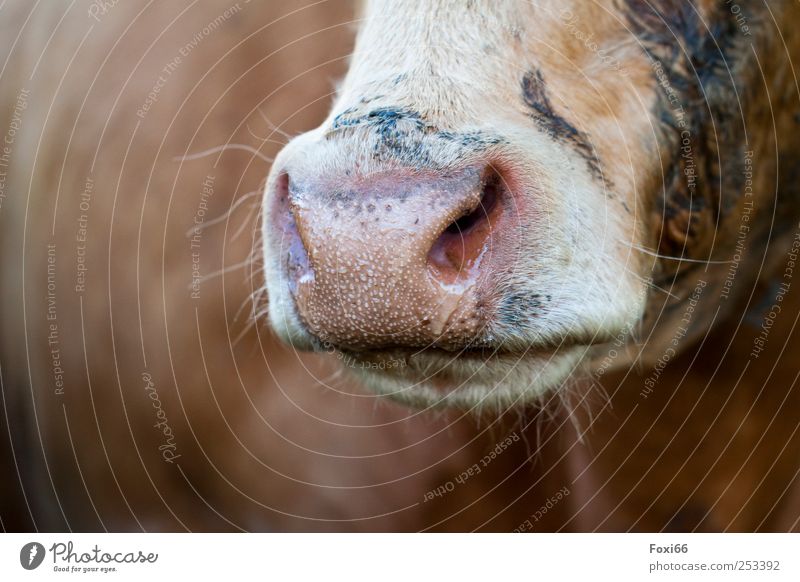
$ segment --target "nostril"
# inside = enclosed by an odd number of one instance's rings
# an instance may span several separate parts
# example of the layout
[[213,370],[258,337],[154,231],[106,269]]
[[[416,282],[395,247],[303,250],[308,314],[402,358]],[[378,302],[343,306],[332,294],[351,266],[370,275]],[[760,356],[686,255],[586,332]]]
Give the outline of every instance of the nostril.
[[503,188],[501,176],[493,172],[482,181],[481,197],[478,204],[469,209],[443,231],[433,245],[428,256],[428,262],[437,277],[445,283],[451,283],[468,276],[486,249],[491,236],[493,224],[500,211]]
[[445,230],[443,234],[447,235],[458,234],[464,234],[476,225],[489,218],[497,203],[499,197],[500,181],[500,177],[495,174],[493,174],[484,181],[480,201],[473,209],[468,211],[448,226]]
[[285,258],[285,266],[289,287],[292,293],[296,293],[299,285],[313,278],[313,273],[306,248],[297,225],[297,218],[292,208],[290,197],[291,183],[289,175],[284,172],[277,177],[274,188],[277,225],[281,239],[279,245],[282,254]]

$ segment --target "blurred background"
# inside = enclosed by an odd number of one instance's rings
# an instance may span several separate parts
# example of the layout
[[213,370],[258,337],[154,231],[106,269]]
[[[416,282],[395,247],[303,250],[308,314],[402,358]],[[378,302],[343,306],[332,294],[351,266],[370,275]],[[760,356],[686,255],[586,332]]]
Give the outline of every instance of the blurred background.
[[[696,390],[696,386],[737,386],[736,369],[720,364],[726,344],[709,340],[705,355],[687,354],[662,374],[662,390],[642,404],[616,399],[626,392],[617,376],[606,375],[607,395],[570,390],[540,410],[513,410],[494,419],[475,419],[458,412],[417,412],[372,396],[341,370],[336,357],[299,354],[279,344],[257,313],[264,305],[259,247],[259,197],[272,158],[289,138],[322,122],[351,53],[357,21],[355,1],[231,1],[6,0],[0,3],[0,467],[0,527],[5,531],[360,531],[473,530],[558,529],[651,530],[789,529],[797,526],[800,502],[788,489],[797,474],[798,426],[785,397],[798,397],[788,369],[780,381],[786,390],[753,394],[773,372],[754,362],[750,393]],[[579,442],[577,428],[590,424],[599,446]],[[752,449],[736,444],[746,435],[763,435]],[[683,384],[684,372],[692,367],[699,384]],[[700,398],[704,409],[723,413],[691,416]]]

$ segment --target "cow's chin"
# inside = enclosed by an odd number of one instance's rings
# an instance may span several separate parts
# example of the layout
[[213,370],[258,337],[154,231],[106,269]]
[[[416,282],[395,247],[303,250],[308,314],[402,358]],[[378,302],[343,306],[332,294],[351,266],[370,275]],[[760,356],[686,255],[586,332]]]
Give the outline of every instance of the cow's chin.
[[545,399],[550,391],[560,386],[570,378],[580,365],[587,348],[573,345],[555,350],[520,353],[500,353],[488,351],[451,352],[435,349],[411,351],[394,351],[347,353],[340,352],[338,356],[346,369],[356,374],[367,387],[379,394],[401,403],[417,408],[455,408],[477,412],[499,412],[510,407],[516,407]]

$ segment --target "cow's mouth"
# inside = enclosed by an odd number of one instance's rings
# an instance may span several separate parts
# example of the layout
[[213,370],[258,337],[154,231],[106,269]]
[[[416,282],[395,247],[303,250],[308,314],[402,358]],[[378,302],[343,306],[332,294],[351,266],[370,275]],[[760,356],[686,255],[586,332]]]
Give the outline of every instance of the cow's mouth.
[[586,348],[572,344],[558,348],[544,347],[518,351],[476,347],[453,351],[432,347],[421,349],[398,348],[369,351],[334,351],[344,368],[357,374],[370,388],[383,395],[413,406],[457,406],[462,408],[487,405],[514,404],[529,400],[530,394],[539,395],[560,385],[572,373]]
[[532,348],[522,351],[488,347],[470,347],[457,350],[449,350],[436,347],[429,347],[422,349],[413,349],[403,348],[363,351],[352,351],[342,350],[339,357],[354,362],[363,363],[365,367],[380,368],[386,367],[389,363],[393,363],[393,368],[402,367],[416,362],[432,366],[431,373],[438,373],[445,372],[463,362],[468,362],[472,365],[481,364],[490,367],[499,363],[505,364],[532,359],[545,359],[558,356],[560,351],[566,352],[573,347],[565,345],[561,348],[544,347]]
[[[525,357],[526,353],[494,347],[480,346],[472,346],[455,349],[445,349],[441,347],[433,346],[421,348],[397,347],[388,347],[376,349],[358,350],[328,346],[327,349],[320,348],[317,341],[315,351],[324,351],[335,354],[340,359],[374,367],[378,365],[384,367],[390,362],[402,364],[406,364],[411,361],[437,361],[448,362],[469,361],[482,361],[489,365],[495,360]],[[530,354],[540,354],[551,350],[531,350]]]

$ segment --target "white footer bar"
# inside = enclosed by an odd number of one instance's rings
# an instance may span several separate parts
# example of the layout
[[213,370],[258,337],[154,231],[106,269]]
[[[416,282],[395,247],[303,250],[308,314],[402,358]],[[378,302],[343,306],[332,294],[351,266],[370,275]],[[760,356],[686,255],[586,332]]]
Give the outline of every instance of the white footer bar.
[[196,574],[201,581],[218,577],[233,581],[255,578],[262,580],[367,581],[371,582],[432,580],[440,575],[442,580],[576,580],[583,575],[588,580],[800,580],[800,536],[789,534],[458,534],[0,534],[0,580],[172,580]]

